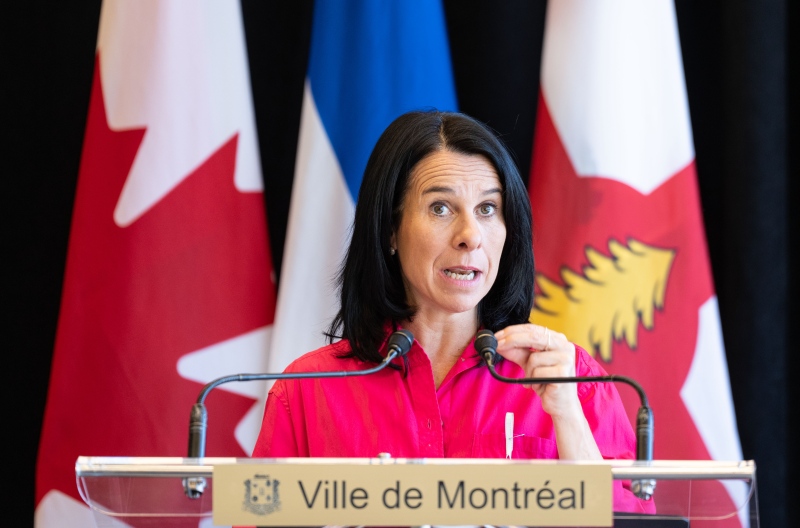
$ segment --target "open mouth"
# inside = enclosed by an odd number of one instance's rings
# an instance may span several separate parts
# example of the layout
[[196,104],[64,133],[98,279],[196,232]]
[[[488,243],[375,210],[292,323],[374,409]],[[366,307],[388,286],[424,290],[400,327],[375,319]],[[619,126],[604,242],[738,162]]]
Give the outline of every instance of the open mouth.
[[469,280],[473,280],[475,276],[475,271],[469,270],[471,271],[456,271],[444,269],[444,274],[450,278],[456,280],[463,280],[467,281]]

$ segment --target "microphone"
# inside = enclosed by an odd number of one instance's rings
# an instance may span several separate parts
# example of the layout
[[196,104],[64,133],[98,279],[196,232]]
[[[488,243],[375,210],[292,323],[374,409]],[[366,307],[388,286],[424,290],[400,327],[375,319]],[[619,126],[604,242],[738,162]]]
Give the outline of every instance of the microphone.
[[[324,378],[361,376],[375,373],[383,369],[396,358],[404,356],[409,352],[414,340],[413,334],[407,330],[399,330],[392,333],[387,340],[388,353],[382,362],[376,366],[369,369],[354,371],[343,371],[279,373],[238,374],[221,377],[213,380],[204,386],[190,412],[188,451],[188,458],[201,458],[205,457],[207,421],[208,417],[204,401],[211,390],[222,384],[230,382],[264,380]],[[204,491],[206,483],[204,477],[190,477],[183,480],[186,495],[193,500],[200,497]]]
[[[652,462],[653,452],[653,415],[644,390],[639,383],[628,377],[617,375],[549,378],[508,378],[497,373],[494,366],[497,358],[497,341],[492,330],[482,329],[476,335],[474,346],[486,363],[492,376],[497,380],[508,383],[525,384],[596,382],[622,382],[631,386],[637,391],[641,404],[636,416],[636,461]],[[651,479],[632,480],[631,487],[634,495],[641,499],[648,500],[652,498],[656,484],[655,480]]]

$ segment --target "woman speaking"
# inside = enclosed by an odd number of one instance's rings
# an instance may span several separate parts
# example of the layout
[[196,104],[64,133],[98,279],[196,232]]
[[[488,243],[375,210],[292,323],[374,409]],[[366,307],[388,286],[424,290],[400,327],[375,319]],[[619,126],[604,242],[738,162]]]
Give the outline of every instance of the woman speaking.
[[[382,362],[387,352],[387,337],[399,328],[410,331],[415,337],[408,354],[374,375],[328,379],[278,380],[270,391],[253,457],[374,457],[381,453],[408,458],[499,458],[583,460],[634,459],[635,437],[615,386],[609,383],[502,384],[493,378],[473,345],[479,329],[494,330],[502,360],[496,366],[498,374],[516,378],[598,376],[607,374],[593,358],[561,334],[528,322],[533,304],[534,284],[531,213],[527,190],[505,146],[487,126],[464,114],[421,110],[401,115],[382,133],[369,159],[358,197],[351,241],[339,276],[340,308],[328,331],[329,344],[294,361],[285,372],[359,371]],[[637,499],[621,482],[615,481],[614,511],[654,511],[653,503]],[[513,414],[513,445],[506,446],[506,417]]]

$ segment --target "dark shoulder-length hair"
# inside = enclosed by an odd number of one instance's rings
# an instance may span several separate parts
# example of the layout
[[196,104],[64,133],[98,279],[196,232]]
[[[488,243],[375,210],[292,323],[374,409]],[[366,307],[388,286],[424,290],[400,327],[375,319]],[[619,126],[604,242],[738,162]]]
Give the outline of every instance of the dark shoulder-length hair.
[[488,160],[496,171],[503,189],[503,212],[506,229],[506,238],[495,283],[478,305],[479,325],[495,331],[509,325],[527,322],[533,305],[534,275],[531,210],[527,190],[508,151],[492,130],[475,119],[462,113],[431,111],[413,111],[400,116],[387,127],[378,140],[369,158],[358,196],[350,244],[338,276],[340,307],[327,332],[330,342],[342,337],[350,342],[351,352],[346,355],[370,362],[381,362],[379,349],[386,336],[386,326],[396,329],[401,322],[414,317],[415,309],[407,303],[405,288],[398,259],[390,254],[390,240],[399,225],[401,212],[410,174],[415,165],[431,153],[445,151],[481,156]]

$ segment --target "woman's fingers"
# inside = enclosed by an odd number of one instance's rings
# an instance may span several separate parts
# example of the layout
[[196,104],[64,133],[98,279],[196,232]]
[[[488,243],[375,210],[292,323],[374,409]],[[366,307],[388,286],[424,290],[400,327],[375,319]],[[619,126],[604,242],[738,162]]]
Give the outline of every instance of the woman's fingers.
[[[553,331],[545,327],[532,324],[513,325],[494,334],[498,339],[497,352],[508,360],[514,362],[522,368],[526,378],[533,378],[567,377],[575,375],[575,348],[564,335]],[[538,384],[531,386],[526,384],[526,388],[536,388],[538,393],[542,386]]]
[[544,350],[552,348],[555,338],[552,331],[545,327],[532,324],[523,324],[519,325],[514,325],[501,330],[494,335],[498,341],[498,348],[506,344],[510,347],[522,347],[537,350]]
[[[545,327],[533,324],[522,324],[508,327],[497,332],[495,336],[498,340],[497,352],[507,359],[519,365],[523,370],[525,378],[562,378],[575,376],[575,346],[562,334]],[[522,385],[535,391],[541,399],[543,409],[552,416],[563,416],[574,415],[580,406],[577,396],[577,389],[575,383],[535,383]]]
[[532,324],[513,325],[494,334],[498,341],[497,352],[507,359],[521,366],[526,372],[544,366],[551,366],[564,364],[574,368],[574,347],[563,334],[557,333],[545,327]]

